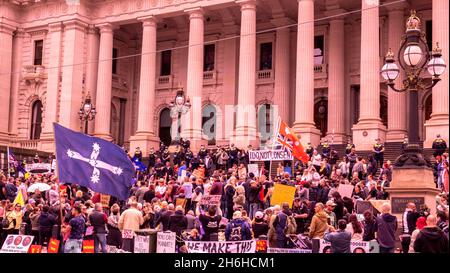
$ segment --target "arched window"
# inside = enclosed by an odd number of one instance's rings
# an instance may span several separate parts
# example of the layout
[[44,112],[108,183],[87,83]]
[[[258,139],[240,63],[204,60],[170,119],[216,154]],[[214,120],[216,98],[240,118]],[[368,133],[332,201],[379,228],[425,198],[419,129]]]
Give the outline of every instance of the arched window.
[[159,133],[160,141],[162,141],[167,146],[171,144],[172,137],[171,136],[171,129],[172,119],[170,115],[170,110],[169,108],[165,108],[160,112],[159,129]]
[[273,137],[272,124],[274,123],[274,119],[275,117],[273,116],[272,109],[270,104],[263,104],[258,107],[258,131],[260,134],[260,139],[261,143],[265,143]]
[[216,109],[214,105],[208,104],[203,108],[202,113],[202,132],[207,136],[208,144],[209,145],[216,145],[216,125],[217,117],[216,119],[217,114]]
[[30,139],[34,140],[36,139],[40,139],[40,135],[42,130],[42,103],[40,100],[36,100],[32,105],[31,126],[31,128]]

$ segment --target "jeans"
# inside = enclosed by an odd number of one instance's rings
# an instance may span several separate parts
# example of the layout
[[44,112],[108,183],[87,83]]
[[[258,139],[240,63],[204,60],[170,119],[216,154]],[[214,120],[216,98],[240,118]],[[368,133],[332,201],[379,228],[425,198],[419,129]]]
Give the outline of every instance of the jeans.
[[82,251],[82,239],[68,239],[65,243],[64,249],[64,253],[81,253]]
[[259,208],[259,203],[250,203],[249,210],[249,218],[252,219],[253,219],[255,214]]
[[106,245],[106,234],[95,234],[94,237],[94,249],[95,253],[100,253],[100,249],[99,244],[101,247],[101,252],[103,253],[107,253]]

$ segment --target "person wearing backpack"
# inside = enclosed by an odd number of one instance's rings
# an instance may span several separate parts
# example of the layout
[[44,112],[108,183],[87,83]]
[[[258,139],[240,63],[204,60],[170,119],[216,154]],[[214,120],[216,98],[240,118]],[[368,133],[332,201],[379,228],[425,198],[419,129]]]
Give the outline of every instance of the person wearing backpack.
[[235,211],[233,214],[233,219],[228,223],[225,231],[225,235],[226,241],[236,241],[251,240],[252,238],[250,226],[242,217],[242,213],[239,211]]
[[[282,205],[282,210],[276,217],[273,223],[273,227],[275,228],[276,242],[277,247],[280,248],[284,248],[286,244],[286,234],[290,234],[290,229],[292,229],[292,222],[296,222],[291,220],[289,220],[289,216],[293,215],[292,214],[289,209],[289,205],[286,201]],[[289,222],[291,222],[291,228],[289,228]],[[296,230],[296,225],[295,228]]]

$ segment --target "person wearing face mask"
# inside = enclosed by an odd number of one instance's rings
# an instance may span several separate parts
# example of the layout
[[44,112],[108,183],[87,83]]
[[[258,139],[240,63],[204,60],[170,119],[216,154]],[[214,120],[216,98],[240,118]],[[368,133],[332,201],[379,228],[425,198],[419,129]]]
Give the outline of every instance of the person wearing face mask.
[[118,225],[120,217],[120,209],[118,205],[119,204],[114,204],[111,208],[111,212],[107,220],[107,226],[108,230],[107,239],[107,244],[119,248],[121,248],[122,242],[122,236],[120,231],[118,227]]

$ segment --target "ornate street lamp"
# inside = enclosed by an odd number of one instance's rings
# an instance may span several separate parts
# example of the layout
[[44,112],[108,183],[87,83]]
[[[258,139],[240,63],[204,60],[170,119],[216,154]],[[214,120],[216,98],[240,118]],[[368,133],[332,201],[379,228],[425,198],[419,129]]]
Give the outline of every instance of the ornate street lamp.
[[79,117],[80,120],[85,122],[84,127],[84,133],[87,134],[88,132],[88,121],[92,121],[95,117],[96,113],[96,109],[91,100],[90,94],[88,93],[84,101],[82,104],[78,113]]
[[178,144],[180,140],[181,122],[181,116],[187,113],[189,110],[191,106],[190,99],[185,97],[184,93],[182,88],[177,91],[177,92],[174,100],[171,101],[169,106],[170,108],[170,114],[172,118],[177,118],[177,135],[175,139],[173,140],[171,144]]
[[[398,53],[398,62],[405,75],[403,82],[401,87],[397,88],[394,82],[401,72],[395,61],[393,53],[390,48],[385,58],[385,63],[381,70],[381,74],[389,88],[397,92],[409,92],[410,96],[410,103],[409,124],[408,137],[409,143],[405,150],[403,155],[396,160],[396,164],[403,166],[408,159],[414,157],[418,160],[412,160],[418,164],[424,165],[427,164],[424,159],[418,144],[419,140],[418,133],[418,91],[431,89],[441,80],[440,76],[444,73],[446,66],[444,61],[438,43],[431,53],[426,42],[424,34],[420,31],[421,22],[413,9],[406,23],[406,32],[403,37],[401,43]],[[427,82],[423,74],[426,70],[432,76],[431,82]]]

